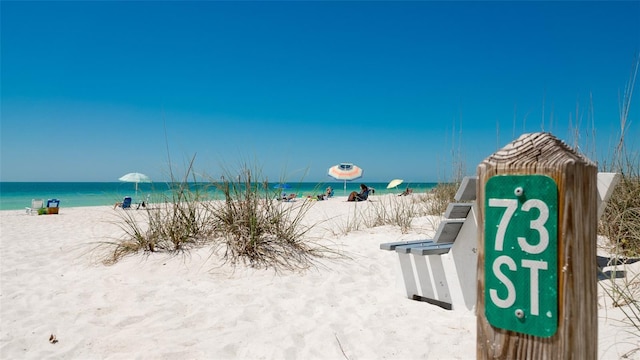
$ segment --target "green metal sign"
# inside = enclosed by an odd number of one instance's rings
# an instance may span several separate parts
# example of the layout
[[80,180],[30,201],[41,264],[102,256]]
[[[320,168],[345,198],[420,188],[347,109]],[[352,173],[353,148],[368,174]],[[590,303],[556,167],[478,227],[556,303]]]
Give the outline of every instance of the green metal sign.
[[557,258],[558,236],[558,192],[556,183],[552,178],[542,175],[505,175],[491,177],[485,184],[485,315],[490,324],[495,327],[540,337],[550,337],[556,333],[558,321],[558,262]]

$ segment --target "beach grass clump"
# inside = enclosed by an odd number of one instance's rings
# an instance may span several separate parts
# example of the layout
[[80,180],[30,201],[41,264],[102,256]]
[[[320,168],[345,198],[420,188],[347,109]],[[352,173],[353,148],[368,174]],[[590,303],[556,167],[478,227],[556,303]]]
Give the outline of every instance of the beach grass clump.
[[[617,264],[622,264],[623,270],[611,272],[611,277],[607,283],[603,282],[601,286],[613,302],[613,305],[621,310],[625,316],[621,325],[629,329],[629,333],[640,338],[640,273],[629,277],[630,272],[624,269],[626,263],[640,261],[640,168],[637,160],[626,162],[621,166],[615,167],[609,170],[621,173],[622,179],[615,188],[607,204],[600,220],[598,232],[609,240],[609,251],[613,254],[612,263]],[[640,347],[636,347],[622,357],[627,357],[636,352],[640,351]],[[626,275],[618,279],[617,272],[621,272]]]
[[373,227],[387,225],[398,226],[402,233],[407,233],[411,228],[412,219],[417,216],[418,212],[416,203],[405,198],[390,195],[381,197],[381,201],[373,202],[367,210],[367,214],[363,218],[364,224],[368,227]]
[[320,257],[323,253],[322,247],[311,245],[307,235],[312,226],[304,225],[302,220],[312,205],[311,201],[283,201],[279,199],[279,192],[269,189],[267,180],[252,178],[254,173],[246,168],[237,177],[227,176],[227,178],[236,178],[236,181],[222,180],[214,185],[224,196],[224,200],[211,202],[206,205],[215,233],[217,250],[221,250],[223,259],[232,264],[242,264],[258,268],[268,268],[293,270],[306,268],[312,264],[315,257]]
[[[622,174],[622,180],[615,188],[602,216],[599,229],[600,233],[608,237],[617,254],[628,257],[640,257],[640,155],[629,142],[628,133],[630,126],[629,115],[633,91],[635,87],[635,83],[640,65],[640,57],[636,57],[631,70],[631,74],[623,95],[620,106],[620,127],[621,131],[608,162],[603,167],[609,171]],[[632,141],[637,141],[637,136],[631,136]]]
[[621,180],[614,190],[611,197],[608,201],[599,226],[599,233],[605,236],[609,239],[611,246],[618,255],[625,257],[640,257],[640,176],[633,176],[623,175]]
[[460,182],[446,183],[438,183],[429,193],[419,196],[415,201],[421,205],[421,213],[428,215],[442,215],[446,210],[449,203],[454,202],[455,195],[461,183]]
[[[636,57],[632,67],[630,79],[625,89],[620,108],[620,132],[618,140],[608,163],[603,167],[608,171],[620,173],[623,178],[615,188],[606,206],[600,222],[598,232],[608,238],[614,264],[622,264],[624,269],[625,264],[640,260],[640,156],[637,151],[632,151],[626,134],[629,129],[629,116],[632,94],[635,87],[635,82],[640,65],[640,57]],[[640,338],[640,286],[640,274],[636,274],[629,278],[629,271],[623,270],[624,275],[620,280],[615,271],[611,272],[611,277],[608,283],[601,283],[604,290],[612,300],[614,305],[622,311],[625,317],[621,322],[627,327],[630,334]],[[636,347],[620,358],[627,358],[640,351],[640,347]],[[634,135],[633,140],[638,141]]]
[[117,223],[124,234],[122,239],[104,243],[101,245],[108,245],[111,250],[107,254],[103,259],[103,263],[108,264],[114,264],[126,256],[143,251],[150,251],[154,248],[149,242],[146,229],[139,217],[135,216],[136,214],[127,211],[120,215],[121,221]]
[[118,213],[120,220],[118,224],[124,234],[121,240],[109,243],[114,246],[113,250],[104,262],[108,264],[113,264],[125,256],[141,252],[154,252],[161,251],[171,253],[185,251],[195,246],[204,244],[213,240],[212,236],[214,233],[210,217],[202,203],[206,198],[204,192],[190,189],[195,184],[190,184],[185,180],[179,183],[174,183],[169,196],[164,199],[137,210],[129,209]]
[[[183,251],[191,247],[213,241],[214,228],[210,220],[211,216],[203,205],[208,199],[205,193],[195,185],[187,182],[175,183],[171,193],[171,198],[166,201],[162,202],[160,206],[152,210],[146,210],[149,228],[147,232],[147,236],[153,246],[150,251],[158,249],[170,252]],[[190,188],[196,186],[195,190]]]
[[[303,224],[303,219],[313,203],[309,201],[286,202],[279,200],[277,192],[269,189],[267,180],[254,181],[252,177],[253,172],[245,168],[238,176],[227,176],[229,180],[199,184],[185,176],[182,181],[172,183],[170,194],[162,201],[146,207],[142,210],[126,210],[119,213],[120,219],[118,223],[124,234],[122,239],[106,244],[113,246],[103,263],[112,264],[129,255],[141,252],[162,252],[173,254],[208,245],[212,246],[216,254],[222,248],[222,260],[234,265],[243,264],[252,267],[295,270],[306,268],[313,264],[315,259],[335,252],[314,242],[308,234],[314,225]],[[224,196],[224,200],[210,200],[207,189],[214,188]]]
[[146,239],[149,246],[144,250],[153,251],[159,250],[171,253],[184,251],[194,246],[203,244],[212,241],[213,229],[209,214],[203,204],[208,201],[207,186],[199,183],[193,170],[194,156],[191,160],[183,177],[178,180],[171,171],[171,183],[169,195],[152,208],[147,207],[145,212],[147,226]]

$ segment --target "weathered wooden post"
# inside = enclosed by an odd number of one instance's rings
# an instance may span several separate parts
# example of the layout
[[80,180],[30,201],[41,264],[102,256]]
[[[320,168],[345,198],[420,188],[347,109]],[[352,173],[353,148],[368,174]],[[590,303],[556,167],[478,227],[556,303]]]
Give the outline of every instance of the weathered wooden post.
[[597,166],[584,156],[572,150],[564,143],[548,133],[525,134],[484,160],[478,167],[478,230],[479,241],[477,311],[477,359],[597,359],[597,276],[596,261],[597,211]]

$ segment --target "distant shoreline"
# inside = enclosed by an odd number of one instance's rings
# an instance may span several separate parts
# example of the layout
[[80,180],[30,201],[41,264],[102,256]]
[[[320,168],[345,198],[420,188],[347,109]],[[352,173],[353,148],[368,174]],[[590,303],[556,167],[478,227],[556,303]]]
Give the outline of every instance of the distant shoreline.
[[[168,183],[140,183],[137,196],[134,189],[134,184],[122,182],[0,182],[0,210],[23,210],[31,204],[32,199],[60,199],[60,208],[71,207],[110,206],[128,196],[132,196],[134,204],[148,198],[153,202],[158,202],[172,195]],[[324,192],[327,186],[333,187],[336,196],[345,196],[352,191],[359,191],[359,184],[364,183],[375,189],[377,195],[400,193],[409,186],[416,193],[424,193],[435,187],[438,183],[404,183],[393,189],[385,189],[388,183],[357,181],[347,182],[346,191],[343,182],[328,182],[322,183],[310,182],[296,183],[290,182],[285,189],[273,188],[279,183],[269,183],[269,190],[275,198],[280,192],[287,193],[296,193],[298,197],[315,196]],[[205,191],[207,197],[214,200],[222,198],[222,194],[216,190],[211,188],[209,183],[192,183],[194,191]]]

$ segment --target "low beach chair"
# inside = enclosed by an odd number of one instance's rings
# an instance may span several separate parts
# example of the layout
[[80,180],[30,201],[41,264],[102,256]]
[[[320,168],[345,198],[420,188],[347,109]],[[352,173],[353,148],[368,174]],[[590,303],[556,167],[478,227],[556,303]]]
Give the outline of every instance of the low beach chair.
[[132,202],[132,198],[128,196],[126,198],[125,196],[122,202],[118,202],[114,204],[114,209],[118,207],[122,208],[123,209],[130,209],[131,207]]
[[456,202],[449,204],[444,214],[444,218],[440,224],[433,239],[386,243],[380,244],[380,250],[396,251],[399,261],[398,283],[403,285],[406,296],[410,299],[428,302],[448,310],[465,308],[472,309],[475,305],[475,275],[477,248],[477,219],[476,190],[477,176],[464,177],[454,198]]
[[283,196],[282,200],[287,202],[294,201],[294,200],[297,196],[297,194],[293,193],[291,193],[291,194]]
[[44,200],[42,199],[32,199],[31,207],[26,207],[26,213],[30,215],[34,214],[38,215],[38,210],[44,207]]

